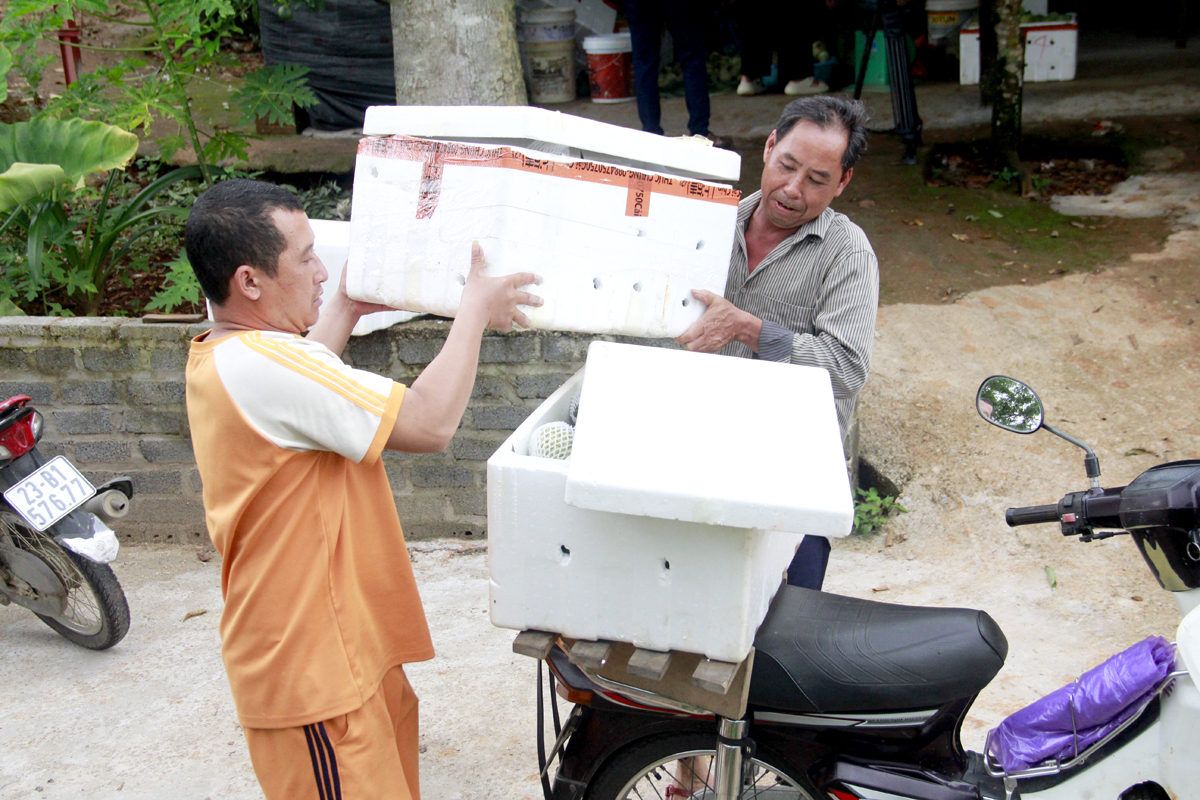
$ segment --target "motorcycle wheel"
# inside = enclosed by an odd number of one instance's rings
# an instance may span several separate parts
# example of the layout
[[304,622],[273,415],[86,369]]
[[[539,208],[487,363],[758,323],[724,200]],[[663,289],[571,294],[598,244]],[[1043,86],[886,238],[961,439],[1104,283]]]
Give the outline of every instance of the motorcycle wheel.
[[[716,732],[709,734],[681,733],[647,739],[632,746],[619,754],[597,774],[587,795],[587,800],[622,800],[651,797],[666,800],[705,800],[716,797],[709,768],[715,755]],[[771,800],[815,800],[820,796],[807,780],[778,756],[759,749],[751,762],[741,796],[745,800],[764,798]]]
[[102,650],[112,647],[124,638],[130,626],[130,613],[124,593],[116,577],[110,568],[65,549],[47,535],[32,530],[7,513],[0,523],[15,546],[37,557],[54,572],[67,590],[66,608],[61,616],[37,615],[44,623],[71,642],[91,650]]

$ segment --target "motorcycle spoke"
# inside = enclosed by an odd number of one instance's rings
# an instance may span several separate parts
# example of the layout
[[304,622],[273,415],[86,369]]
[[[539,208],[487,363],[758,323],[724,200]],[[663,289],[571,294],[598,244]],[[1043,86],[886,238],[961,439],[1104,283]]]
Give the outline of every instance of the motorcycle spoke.
[[84,634],[95,634],[103,628],[103,614],[85,577],[56,542],[42,534],[29,530],[23,525],[12,523],[7,514],[0,517],[0,533],[15,546],[41,559],[54,573],[62,583],[66,591],[66,605],[59,619],[73,629]]

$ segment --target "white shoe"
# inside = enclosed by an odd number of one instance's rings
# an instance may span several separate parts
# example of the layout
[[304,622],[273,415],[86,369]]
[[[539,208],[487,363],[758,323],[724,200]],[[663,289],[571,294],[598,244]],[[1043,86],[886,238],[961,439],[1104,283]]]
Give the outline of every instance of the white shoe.
[[814,77],[809,77],[801,80],[792,80],[786,85],[784,91],[785,95],[808,95],[828,92],[830,87],[825,82],[818,80]]
[[736,91],[739,96],[753,96],[763,93],[765,90],[760,80],[756,79],[752,80],[743,75]]

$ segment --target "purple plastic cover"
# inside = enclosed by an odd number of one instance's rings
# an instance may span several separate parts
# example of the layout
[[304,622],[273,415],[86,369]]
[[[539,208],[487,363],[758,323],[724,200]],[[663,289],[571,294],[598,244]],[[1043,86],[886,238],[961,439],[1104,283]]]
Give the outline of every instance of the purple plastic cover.
[[1062,761],[1070,759],[1107,735],[1129,718],[1174,668],[1174,647],[1162,637],[1152,636],[1113,656],[1078,679],[1008,717],[989,736],[989,752],[1000,761],[1006,773],[1024,770],[1048,759]]

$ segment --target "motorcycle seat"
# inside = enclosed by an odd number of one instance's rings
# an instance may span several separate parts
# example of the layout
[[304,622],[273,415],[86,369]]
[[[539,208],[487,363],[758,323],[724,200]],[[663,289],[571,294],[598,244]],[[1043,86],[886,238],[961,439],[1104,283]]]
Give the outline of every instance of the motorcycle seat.
[[932,708],[977,694],[1000,670],[1007,655],[1008,643],[997,623],[986,612],[966,609],[903,606],[840,596],[786,585],[780,589],[753,643],[756,651],[749,695],[750,704],[761,708],[810,713],[897,711]]

